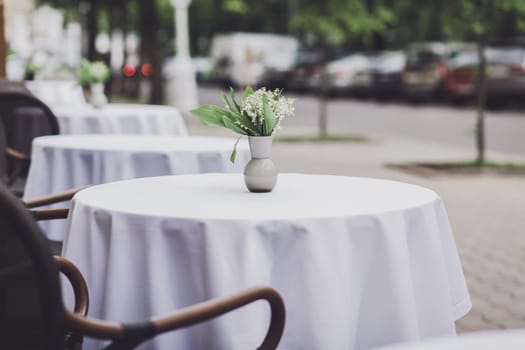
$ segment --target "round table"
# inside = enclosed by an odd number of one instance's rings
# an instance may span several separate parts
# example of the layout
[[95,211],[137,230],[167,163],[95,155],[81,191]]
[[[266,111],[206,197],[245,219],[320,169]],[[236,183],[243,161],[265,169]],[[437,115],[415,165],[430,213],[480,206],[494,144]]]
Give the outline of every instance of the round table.
[[[415,185],[385,180],[324,175],[280,174],[274,192],[260,194],[247,192],[241,174],[200,174],[145,178],[95,186],[82,191],[75,196],[62,254],[76,263],[88,281],[91,297],[90,316],[112,320],[137,321],[215,297],[225,295],[256,285],[270,285],[282,294],[287,308],[287,322],[281,345],[282,349],[365,349],[375,346],[430,337],[455,334],[455,320],[463,316],[472,306],[443,201],[432,191]],[[254,348],[262,338],[268,319],[268,311],[262,303],[222,318],[159,338],[144,348],[233,349]],[[95,344],[88,342],[85,349],[98,348]]]
[[58,106],[53,108],[53,112],[56,114],[60,127],[61,134],[139,134],[162,135],[172,135],[185,136],[188,134],[186,126],[182,117],[178,109],[172,106],[135,104],[108,104],[101,108],[95,108],[87,104],[74,106]]
[[[183,136],[109,135],[57,135],[34,138],[32,149],[32,159],[24,192],[24,199],[30,199],[83,186],[142,177],[178,174],[233,172],[241,172],[250,158],[249,146],[245,139],[239,142],[237,160],[233,165],[229,160],[236,138]],[[42,222],[42,228],[52,240],[61,241],[64,234],[64,225],[61,221]],[[63,204],[58,204],[53,207],[63,207]]]

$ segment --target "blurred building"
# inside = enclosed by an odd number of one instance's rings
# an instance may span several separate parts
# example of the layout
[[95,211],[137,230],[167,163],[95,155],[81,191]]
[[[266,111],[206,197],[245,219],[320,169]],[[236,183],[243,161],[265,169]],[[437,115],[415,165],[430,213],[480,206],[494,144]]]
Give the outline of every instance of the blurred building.
[[28,78],[28,70],[31,70],[31,76],[38,76],[45,79],[72,78],[75,68],[79,65],[81,58],[82,41],[80,24],[72,22],[66,24],[62,13],[58,10],[46,5],[36,8],[34,0],[5,0],[5,20],[6,40],[11,53],[7,60],[7,75],[10,80],[22,80]]
[[31,32],[30,25],[35,6],[34,4],[34,0],[5,0],[4,3],[5,32],[7,41],[9,44],[11,49],[19,52],[21,56],[26,56],[30,54],[30,46],[29,44]]
[[9,37],[15,29],[14,25],[18,19],[17,18],[24,17],[28,23],[35,8],[35,4],[34,0],[4,0],[5,8],[5,14],[6,36]]

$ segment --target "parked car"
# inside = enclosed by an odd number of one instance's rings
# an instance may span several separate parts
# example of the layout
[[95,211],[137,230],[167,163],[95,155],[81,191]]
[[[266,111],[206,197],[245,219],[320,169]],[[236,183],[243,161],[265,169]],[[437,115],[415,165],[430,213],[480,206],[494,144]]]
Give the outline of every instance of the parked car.
[[[195,73],[196,82],[201,83],[206,83],[210,81],[212,73],[213,67],[211,58],[203,56],[197,56],[191,58],[191,59]],[[163,66],[163,74],[165,78],[171,76],[175,70],[176,58],[174,57],[170,57],[165,59]]]
[[445,81],[448,71],[447,62],[461,52],[475,50],[475,45],[467,43],[449,43],[433,42],[431,43],[417,43],[410,45],[407,51],[407,60],[405,70],[403,77],[403,92],[406,97],[410,99],[424,99],[442,97],[445,91]]
[[475,96],[477,87],[477,75],[479,58],[477,51],[465,51],[459,53],[448,61],[447,66],[448,71],[445,80],[445,94],[448,100],[454,103],[460,103],[467,102]]
[[126,62],[122,65],[121,71],[113,75],[112,79],[121,80],[122,88],[124,92],[133,95],[149,88],[145,87],[150,84],[150,79],[153,73],[153,65],[148,62],[140,62],[139,56],[136,54],[132,54],[127,57]]
[[396,97],[401,97],[403,85],[403,75],[406,63],[406,56],[404,52],[400,51],[384,51],[377,58],[373,60],[373,95],[379,98]]
[[319,52],[309,51],[304,51],[299,53],[296,61],[289,77],[287,85],[289,90],[297,92],[308,92],[315,91],[318,87],[319,78],[322,67],[322,57]]
[[502,102],[523,100],[525,96],[525,45],[499,46],[489,46],[486,51],[487,63],[486,73],[487,95],[489,102],[497,103]]
[[196,77],[197,82],[202,83],[208,82],[211,77],[213,69],[213,63],[210,57],[199,56],[192,59],[194,65]]
[[285,70],[281,70],[272,68],[267,68],[261,79],[263,85],[270,88],[282,88],[288,91],[301,92],[308,92],[316,89],[316,80],[321,68],[321,55],[317,52],[306,50],[298,50],[295,60],[292,66]]
[[[362,96],[370,94],[373,87],[373,61],[378,55],[378,53],[355,53],[348,56],[329,62],[326,67],[327,76],[330,93],[338,95],[347,95]],[[317,77],[317,85],[320,84],[321,77]]]
[[[525,95],[525,46],[515,45],[505,45],[498,44],[490,45],[485,51],[486,65],[486,95],[489,106],[495,106],[506,102],[522,100]],[[449,69],[446,81],[446,92],[449,97],[455,101],[469,99],[475,96],[478,86],[477,73],[478,71],[479,59],[477,52],[463,52],[449,62]]]
[[239,33],[221,34],[217,35],[212,39],[211,52],[211,57],[213,64],[213,72],[212,77],[214,81],[224,84],[236,86],[240,86],[249,85],[258,86],[262,84],[264,75],[267,70],[271,70],[282,72],[289,70],[294,63],[299,44],[298,40],[293,36],[259,33]]

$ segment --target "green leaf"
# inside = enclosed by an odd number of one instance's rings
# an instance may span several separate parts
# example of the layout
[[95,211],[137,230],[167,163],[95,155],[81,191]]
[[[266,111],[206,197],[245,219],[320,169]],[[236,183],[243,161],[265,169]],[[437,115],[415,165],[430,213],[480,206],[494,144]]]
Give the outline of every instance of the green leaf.
[[[251,136],[259,136],[260,134],[259,130],[255,127],[253,125],[251,121],[242,111],[240,106],[236,102],[234,93],[234,89],[230,87],[230,96],[232,100],[235,104],[238,113],[233,113],[232,115],[236,119],[230,121],[237,120],[249,130],[243,129],[244,134]],[[249,87],[244,91],[249,90],[253,93],[252,87]],[[234,110],[229,103],[228,102],[229,109]],[[226,101],[227,98],[224,94],[223,97]]]
[[272,134],[273,130],[274,127],[276,123],[276,119],[273,112],[270,107],[268,101],[267,96],[263,96],[263,102],[264,124],[264,130],[265,128],[264,136],[268,136]]
[[227,106],[230,111],[235,112],[235,110],[231,104],[228,100],[228,99],[225,93],[223,91],[221,94],[223,100]]
[[235,99],[235,93],[233,88],[231,86],[230,88],[230,95],[231,99],[233,102],[238,112],[239,113],[241,114],[242,113],[241,108],[238,104]]
[[234,147],[230,156],[230,162],[233,163],[234,163],[236,158],[237,152],[237,146],[240,139],[240,136],[235,143],[234,146]]
[[246,88],[243,93],[242,100],[243,101],[245,101],[247,97],[254,93],[254,91],[251,86],[250,86],[246,87]]
[[228,117],[224,116],[223,119],[223,123],[225,127],[233,131],[242,135],[247,135],[247,132],[230,119]]
[[252,136],[261,136],[261,134],[257,127],[253,125],[251,121],[247,116],[243,114],[238,114],[240,115],[236,115],[236,116],[240,123],[248,128],[247,133],[247,135]]
[[218,107],[211,105],[203,105],[196,109],[189,111],[194,115],[205,125],[214,125],[218,126],[225,127],[223,120],[223,116],[229,117],[230,113]]

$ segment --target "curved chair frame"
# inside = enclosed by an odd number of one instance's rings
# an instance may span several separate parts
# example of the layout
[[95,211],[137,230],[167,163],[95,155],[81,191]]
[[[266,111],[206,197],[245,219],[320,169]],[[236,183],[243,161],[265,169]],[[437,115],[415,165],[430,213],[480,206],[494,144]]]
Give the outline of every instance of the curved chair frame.
[[9,121],[14,117],[10,112],[9,108],[14,108],[18,103],[21,106],[32,106],[41,108],[43,110],[48,122],[50,135],[55,135],[60,133],[60,129],[57,117],[53,112],[46,104],[36,97],[22,85],[10,82],[0,81],[0,107],[4,103],[9,104],[7,113],[1,112],[0,117],[2,124],[1,128],[5,135],[0,135],[0,137],[5,137],[5,156],[7,157],[8,173],[8,177],[7,182],[8,186],[12,186],[18,178],[25,177],[29,167],[30,161],[30,155],[20,150],[14,149],[9,142],[8,134],[12,134]]

